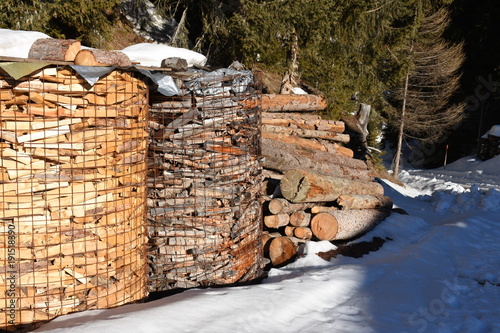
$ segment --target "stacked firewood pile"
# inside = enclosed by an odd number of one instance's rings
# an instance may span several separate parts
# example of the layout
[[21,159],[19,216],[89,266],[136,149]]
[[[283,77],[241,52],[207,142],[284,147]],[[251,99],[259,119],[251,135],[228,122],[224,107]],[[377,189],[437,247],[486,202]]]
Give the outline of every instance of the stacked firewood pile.
[[147,86],[128,71],[115,70],[103,77],[92,87],[68,66],[57,67],[51,65],[17,81],[4,74],[0,74],[0,254],[0,289],[2,305],[0,311],[0,327],[14,329],[17,325],[52,319],[58,315],[81,310],[113,307],[146,297],[146,261],[143,251],[145,241],[145,185],[146,171],[145,150],[147,146]]
[[252,73],[200,73],[171,73],[181,90],[181,95],[168,97],[157,94],[151,95],[148,195],[148,223],[150,242],[148,253],[149,273],[148,281],[150,291],[162,291],[168,289],[227,284],[259,278],[263,267],[261,249],[261,224],[262,218],[260,196],[262,167],[259,156],[260,143],[258,93],[255,89],[257,84]]
[[313,112],[325,109],[326,103],[321,97],[313,95],[264,95],[262,99],[263,118],[262,149],[264,160],[265,176],[264,187],[267,197],[265,207],[263,244],[266,257],[270,259],[272,265],[277,266],[290,262],[296,256],[299,245],[309,240],[326,240],[330,241],[350,239],[367,231],[390,214],[392,200],[384,195],[383,187],[377,183],[364,161],[352,158],[353,152],[342,145],[349,142],[349,136],[344,133],[344,122],[325,120]]

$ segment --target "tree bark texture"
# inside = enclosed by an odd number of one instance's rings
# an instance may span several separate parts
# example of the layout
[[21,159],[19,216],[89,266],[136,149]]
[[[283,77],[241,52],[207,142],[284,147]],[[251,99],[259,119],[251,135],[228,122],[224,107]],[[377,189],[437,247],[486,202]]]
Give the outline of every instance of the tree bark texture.
[[367,181],[373,180],[373,177],[363,161],[346,158],[346,157],[325,152],[320,152],[308,149],[303,149],[295,145],[263,138],[262,141],[262,153],[265,158],[264,163],[264,167],[270,169],[285,172],[296,169],[300,169],[310,171],[318,174]]
[[329,177],[307,172],[302,170],[292,170],[287,172],[282,179],[280,185],[281,191],[284,197],[290,201],[295,203],[304,202],[317,202],[324,201],[328,202],[336,200],[342,194],[375,195],[383,196],[384,190],[381,184],[373,182],[366,182],[335,177]]
[[346,240],[360,235],[372,229],[377,224],[390,215],[390,210],[366,209],[359,210],[339,211],[334,211],[326,213],[320,213],[314,216],[311,222],[311,229],[315,237],[321,240],[325,240],[329,241],[336,240]]
[[29,52],[28,57],[32,59],[46,60],[59,61],[74,61],[77,54],[81,48],[81,44],[78,40],[70,39],[64,39],[45,38],[37,40],[33,43]]
[[262,111],[280,112],[301,111],[317,111],[324,110],[327,105],[326,101],[323,97],[315,95],[307,94],[309,95],[295,95],[273,94],[263,94],[262,97]]
[[84,49],[79,51],[74,60],[75,65],[90,66],[108,66],[115,65],[121,67],[127,67],[132,65],[130,59],[123,53],[119,51],[112,51],[97,49]]

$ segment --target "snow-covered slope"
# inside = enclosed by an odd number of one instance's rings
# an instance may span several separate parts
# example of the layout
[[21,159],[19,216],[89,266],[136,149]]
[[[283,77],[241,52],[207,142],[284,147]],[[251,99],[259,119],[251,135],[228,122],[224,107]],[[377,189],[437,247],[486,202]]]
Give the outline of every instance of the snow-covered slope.
[[383,185],[398,207],[407,211],[409,215],[393,214],[369,233],[356,241],[370,241],[374,236],[387,240],[381,248],[358,259],[340,256],[327,262],[315,254],[335,247],[329,242],[308,242],[303,257],[283,268],[270,270],[269,277],[259,284],[235,287],[196,289],[147,303],[127,305],[116,309],[90,311],[63,316],[39,328],[37,332],[231,332],[334,332],[359,333],[378,332],[382,333],[403,332],[462,332],[473,333],[500,332],[500,227],[499,158],[484,163],[469,157],[440,170],[406,170],[402,175],[406,188],[383,180]]

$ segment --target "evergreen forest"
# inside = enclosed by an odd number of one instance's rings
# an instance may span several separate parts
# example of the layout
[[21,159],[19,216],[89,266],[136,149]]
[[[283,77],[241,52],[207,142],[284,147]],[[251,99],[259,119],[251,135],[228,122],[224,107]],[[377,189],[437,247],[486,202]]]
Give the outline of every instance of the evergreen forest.
[[[361,103],[372,105],[369,145],[375,148],[371,154],[377,159],[385,145],[411,147],[412,154],[405,157],[420,167],[434,167],[442,165],[445,147],[449,147],[448,161],[476,153],[478,138],[493,125],[500,124],[500,84],[500,42],[496,34],[500,29],[500,6],[493,0],[474,1],[470,0],[218,0],[122,0],[0,0],[0,28],[41,31],[55,38],[74,38],[91,47],[119,49],[137,42],[164,42],[179,47],[189,48],[206,55],[212,67],[226,67],[236,59],[248,68],[282,76],[287,73],[298,83],[321,92],[328,100],[328,108],[323,116],[333,119],[356,113]],[[150,8],[163,18],[163,27],[148,27],[152,20]],[[137,33],[137,27],[154,31],[148,36]],[[130,22],[130,17],[135,17],[135,26]],[[379,140],[383,130],[384,140]]]

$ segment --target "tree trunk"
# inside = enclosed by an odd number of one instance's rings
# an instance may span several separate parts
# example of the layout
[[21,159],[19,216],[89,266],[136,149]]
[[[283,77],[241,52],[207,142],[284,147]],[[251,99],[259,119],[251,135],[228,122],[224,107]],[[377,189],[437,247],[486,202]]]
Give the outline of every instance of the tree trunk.
[[390,210],[364,209],[360,210],[336,211],[325,213],[320,213],[314,216],[311,222],[311,228],[313,233],[316,238],[329,241],[336,240],[343,240],[352,238],[360,235],[368,231],[380,222],[390,215]]
[[305,138],[311,138],[322,139],[331,141],[344,143],[348,143],[350,139],[349,135],[345,134],[327,131],[319,130],[312,130],[279,126],[268,125],[264,124],[262,127],[262,131],[277,133],[281,133],[285,134],[294,135]]
[[297,246],[292,240],[285,236],[281,236],[279,237],[273,238],[270,244],[269,249],[269,257],[273,266],[279,266],[287,263],[293,259],[297,252]]
[[285,172],[296,169],[301,169],[322,175],[361,180],[366,181],[372,181],[373,177],[363,161],[351,159],[342,156],[324,152],[320,152],[307,149],[302,149],[295,145],[262,138],[262,153],[265,158],[263,165],[265,168]]
[[81,44],[78,40],[70,39],[42,38],[44,39],[39,39],[34,42],[31,47],[27,58],[43,60],[60,61],[74,61],[77,54],[81,48]]
[[393,169],[393,176],[398,180],[399,170],[400,161],[402,150],[402,145],[404,132],[405,122],[405,118],[407,95],[409,79],[409,74],[407,74],[405,80],[404,92],[403,97],[403,102],[402,106],[400,123],[398,135],[397,149],[396,150],[395,159]]
[[75,65],[90,66],[108,66],[115,65],[121,67],[127,67],[132,65],[130,59],[123,53],[119,51],[111,51],[99,49],[84,49],[79,51],[74,60]]
[[296,145],[297,147],[311,149],[311,150],[327,152],[334,154],[340,155],[345,157],[352,158],[354,155],[353,151],[336,143],[328,142],[327,141],[321,142],[314,140],[303,138],[293,135],[282,133],[276,133],[263,131],[262,133],[262,137],[268,139],[276,141],[284,142],[284,143]]
[[338,133],[343,133],[345,130],[345,125],[342,121],[326,120],[322,119],[320,115],[314,115],[298,113],[273,113],[263,112],[262,119],[263,124],[270,125],[288,127],[294,127],[304,129],[326,131]]
[[341,207],[341,209],[371,209],[378,208],[387,209],[391,209],[393,205],[392,199],[386,196],[359,195],[342,194],[336,201],[337,205]]
[[297,204],[291,203],[287,200],[283,198],[275,198],[270,200],[268,206],[269,211],[273,214],[288,213],[292,213],[309,208],[319,204],[317,203],[301,203]]
[[271,94],[263,94],[262,97],[262,110],[267,111],[278,112],[283,111],[287,112],[292,111],[318,111],[326,109],[327,104],[326,100],[320,96],[310,94],[306,95],[293,95]]
[[304,202],[329,202],[334,201],[342,194],[377,195],[382,196],[384,192],[382,185],[374,182],[364,182],[355,180],[351,180],[343,178],[323,176],[311,173],[301,170],[292,170],[287,172],[282,179],[280,185],[281,191],[284,197],[290,201],[295,203]]

